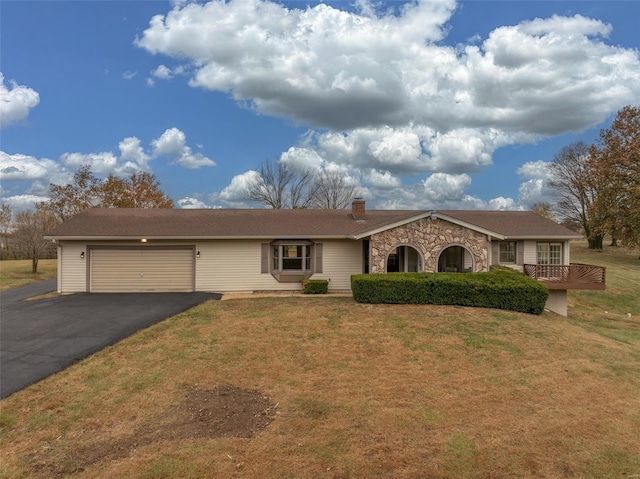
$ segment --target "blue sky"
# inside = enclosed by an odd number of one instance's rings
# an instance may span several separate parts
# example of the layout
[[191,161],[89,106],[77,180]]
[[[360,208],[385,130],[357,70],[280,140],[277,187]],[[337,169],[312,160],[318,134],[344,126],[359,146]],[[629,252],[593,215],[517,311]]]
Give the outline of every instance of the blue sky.
[[99,1],[0,1],[0,56],[2,123],[0,142],[1,199],[20,211],[46,198],[49,183],[67,183],[79,166],[89,163],[99,176],[147,171],[155,173],[164,191],[181,207],[257,207],[244,199],[243,190],[262,160],[278,160],[300,169],[337,170],[357,186],[372,208],[522,209],[550,198],[548,163],[560,148],[579,139],[591,143],[622,106],[640,104],[640,1],[528,1],[342,2],[318,3],[235,0],[227,2]]

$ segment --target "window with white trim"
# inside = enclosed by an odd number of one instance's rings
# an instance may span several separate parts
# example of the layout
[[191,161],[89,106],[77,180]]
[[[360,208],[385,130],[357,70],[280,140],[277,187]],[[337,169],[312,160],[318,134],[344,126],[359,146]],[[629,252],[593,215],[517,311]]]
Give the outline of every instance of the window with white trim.
[[294,271],[303,272],[312,270],[312,245],[302,244],[281,244],[273,246],[273,262],[272,271]]
[[537,264],[550,265],[558,265],[562,264],[562,243],[537,243]]
[[295,282],[307,279],[315,273],[322,273],[322,243],[315,243],[309,240],[277,240],[263,246],[263,260],[262,273],[270,272],[279,282]]

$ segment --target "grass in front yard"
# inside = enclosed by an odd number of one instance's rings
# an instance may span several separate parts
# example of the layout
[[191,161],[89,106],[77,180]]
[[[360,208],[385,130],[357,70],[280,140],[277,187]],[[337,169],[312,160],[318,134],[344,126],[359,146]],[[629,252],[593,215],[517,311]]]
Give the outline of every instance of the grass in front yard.
[[0,291],[44,280],[53,279],[57,277],[57,259],[41,259],[38,264],[38,273],[32,273],[32,267],[31,260],[6,260],[0,261]]
[[[76,477],[81,478],[372,478],[629,478],[640,473],[640,317],[601,317],[600,308],[611,299],[593,297],[593,304],[584,304],[575,291],[569,320],[548,312],[540,316],[494,310],[440,306],[356,304],[351,298],[254,298],[205,303],[135,335],[58,374],[0,402],[0,478]],[[172,417],[193,391],[210,391],[223,384],[267,394],[277,411],[276,419],[252,438],[169,435]],[[616,262],[620,251],[611,261],[605,260],[613,290],[597,294],[621,297],[626,308],[633,307],[640,271]]]

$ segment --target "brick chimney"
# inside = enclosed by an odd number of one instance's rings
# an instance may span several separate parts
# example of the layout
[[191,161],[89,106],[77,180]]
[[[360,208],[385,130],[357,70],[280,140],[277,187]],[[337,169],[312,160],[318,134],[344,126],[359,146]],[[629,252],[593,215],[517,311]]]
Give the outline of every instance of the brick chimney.
[[356,221],[365,221],[365,200],[360,197],[356,197],[352,202],[352,215]]

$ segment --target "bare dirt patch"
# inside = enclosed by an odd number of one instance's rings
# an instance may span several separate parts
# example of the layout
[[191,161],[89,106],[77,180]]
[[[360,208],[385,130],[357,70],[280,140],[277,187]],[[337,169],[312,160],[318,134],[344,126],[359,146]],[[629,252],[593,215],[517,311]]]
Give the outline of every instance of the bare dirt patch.
[[189,388],[184,401],[160,415],[146,420],[133,435],[85,446],[74,452],[69,452],[67,460],[56,464],[48,464],[34,456],[35,470],[46,471],[55,477],[64,477],[70,474],[81,472],[87,467],[104,460],[115,460],[130,456],[138,448],[162,441],[175,441],[185,439],[224,438],[234,437],[241,438],[251,438],[266,428],[276,417],[277,405],[259,391],[242,389],[232,385],[225,384],[212,389]]

